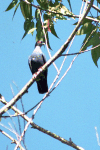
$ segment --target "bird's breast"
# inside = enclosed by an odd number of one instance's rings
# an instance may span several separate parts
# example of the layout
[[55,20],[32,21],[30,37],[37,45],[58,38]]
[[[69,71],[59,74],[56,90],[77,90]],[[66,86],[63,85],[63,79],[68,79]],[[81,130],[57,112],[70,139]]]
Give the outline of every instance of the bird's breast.
[[32,56],[31,60],[36,62],[41,61],[42,61],[43,57],[42,59],[42,55],[35,55],[37,56]]

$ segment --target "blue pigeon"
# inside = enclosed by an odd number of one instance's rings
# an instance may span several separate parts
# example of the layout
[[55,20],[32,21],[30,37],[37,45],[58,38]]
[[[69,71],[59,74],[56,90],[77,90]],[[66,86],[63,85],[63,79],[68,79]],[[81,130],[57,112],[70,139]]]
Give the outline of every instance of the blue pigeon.
[[[42,51],[41,48],[42,45],[46,43],[41,42],[43,41],[39,41],[37,42],[36,42],[34,51],[33,52],[31,56],[29,57],[28,62],[30,69],[32,73],[33,74],[37,72],[39,68],[45,64],[46,63],[46,59],[45,56]],[[48,70],[46,69],[45,71],[41,73],[36,81],[37,83],[38,90],[40,94],[44,94],[44,93],[48,92],[47,76],[47,74]]]

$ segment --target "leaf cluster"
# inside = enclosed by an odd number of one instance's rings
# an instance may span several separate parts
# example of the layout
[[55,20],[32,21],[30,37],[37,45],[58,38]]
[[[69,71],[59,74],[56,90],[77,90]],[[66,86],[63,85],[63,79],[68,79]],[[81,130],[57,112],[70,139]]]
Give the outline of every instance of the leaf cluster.
[[[92,58],[96,66],[98,67],[97,62],[100,56],[100,45],[98,48],[98,46],[100,43],[100,30],[99,23],[96,23],[93,21],[85,18],[82,23],[82,24],[81,28],[77,31],[77,35],[81,35],[85,34],[86,35],[83,41],[82,46],[80,50],[81,51],[83,51],[86,50],[90,45],[93,49],[93,47],[97,47],[91,51]],[[100,19],[100,17],[96,17],[98,18],[99,21]]]
[[[54,0],[56,1],[50,0],[37,0],[37,3],[40,5],[34,5],[34,1],[32,0],[25,0],[27,1],[22,0],[18,1],[19,0],[13,0],[9,5],[6,10],[7,11],[11,10],[14,6],[15,8],[15,10],[13,16],[14,17],[16,12],[18,8],[19,7],[20,7],[22,14],[25,20],[24,24],[24,28],[25,32],[22,38],[23,39],[27,34],[31,33],[33,36],[33,34],[36,29],[36,41],[41,40],[45,42],[44,34],[43,31],[43,27],[44,26],[45,31],[48,44],[49,48],[50,48],[49,40],[48,36],[48,32],[51,32],[55,37],[59,38],[55,30],[54,25],[55,27],[55,23],[58,19],[61,20],[67,20],[65,16],[63,15],[72,15],[72,12],[67,9],[62,3],[61,0]],[[43,20],[43,26],[41,20],[40,13],[42,14]],[[34,12],[31,10],[35,9],[35,14],[31,13]],[[71,9],[70,1],[68,1],[70,8]]]

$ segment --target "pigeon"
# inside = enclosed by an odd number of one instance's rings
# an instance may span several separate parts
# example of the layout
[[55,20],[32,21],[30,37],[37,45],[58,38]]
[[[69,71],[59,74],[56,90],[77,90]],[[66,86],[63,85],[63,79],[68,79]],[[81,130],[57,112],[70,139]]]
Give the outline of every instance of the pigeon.
[[[46,58],[41,49],[41,46],[46,43],[44,43],[41,41],[37,41],[35,45],[35,50],[34,48],[33,52],[31,56],[30,55],[28,61],[29,67],[32,73],[33,74],[37,72],[39,68],[43,66],[46,62]],[[37,83],[38,90],[40,94],[44,94],[44,93],[48,92],[47,76],[47,74],[48,70],[47,69],[41,73],[36,81]]]

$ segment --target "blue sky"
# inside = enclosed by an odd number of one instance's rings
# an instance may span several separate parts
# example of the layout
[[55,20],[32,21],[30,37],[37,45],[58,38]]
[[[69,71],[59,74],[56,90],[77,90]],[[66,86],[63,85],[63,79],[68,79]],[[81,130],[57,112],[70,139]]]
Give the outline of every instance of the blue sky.
[[[91,52],[87,52],[78,56],[74,63],[72,67],[60,84],[43,103],[41,107],[36,114],[34,121],[35,123],[44,128],[47,129],[68,140],[71,138],[73,142],[87,150],[88,149],[94,150],[99,150],[99,147],[97,143],[96,135],[94,127],[97,126],[99,135],[100,135],[100,79],[99,81],[100,73],[100,69],[96,67],[92,60],[91,56]],[[0,93],[4,96],[7,101],[10,101],[13,97],[11,90],[10,85],[12,85],[15,96],[19,91],[13,83],[13,80],[17,85],[20,91],[29,80],[32,76],[28,64],[28,58],[31,54],[34,48],[35,42],[35,32],[33,36],[30,34],[28,35],[21,41],[24,31],[23,27],[24,19],[19,8],[13,20],[12,19],[14,9],[8,12],[4,12],[7,7],[11,1],[10,0],[6,2],[0,2],[0,21],[1,19],[0,28]],[[29,150],[35,149],[36,150],[53,150],[57,149],[59,150],[64,149],[71,150],[72,148],[54,139],[47,135],[40,132],[29,127],[28,131],[26,133],[26,145]],[[58,21],[55,26],[56,31],[60,39],[55,38],[54,36],[49,33],[50,39],[50,43],[52,48],[51,55],[53,56],[56,52],[64,43],[67,39],[73,30],[75,26],[72,25],[77,21],[72,19],[65,21]],[[27,94],[25,94],[22,98],[24,105],[26,111],[32,107],[42,99],[43,95],[38,93],[36,82],[29,89]],[[14,149],[15,145],[10,143],[12,142],[4,136],[5,135],[0,134],[0,149],[6,149],[7,144],[9,149]],[[74,52],[78,52],[81,46],[84,35],[82,36],[76,36],[73,44],[70,50],[70,53]],[[55,68],[51,65],[48,69],[48,85],[50,86],[56,74]],[[72,5],[73,13],[77,15],[79,14],[81,3],[81,1],[77,1],[77,6],[75,0]],[[66,61],[60,76],[59,75],[59,80],[61,77],[68,67],[74,56],[69,56]],[[12,123],[10,119],[2,119],[0,122],[9,127],[8,122]],[[47,60],[50,60],[47,52],[46,47],[41,47],[46,56]],[[63,59],[63,56],[55,62],[58,67],[59,68]],[[16,136],[4,128],[0,126],[0,128],[15,137]],[[17,102],[18,109],[22,110],[20,102]],[[30,118],[33,112],[33,110],[28,115]],[[100,61],[98,61],[98,66],[100,66]],[[13,111],[8,111],[12,114],[13,114]],[[0,108],[4,105],[0,104]],[[15,117],[14,119],[16,124],[17,124]],[[23,121],[21,121],[22,125],[23,127]],[[7,142],[4,144],[5,140]],[[67,2],[65,3],[68,6]]]

